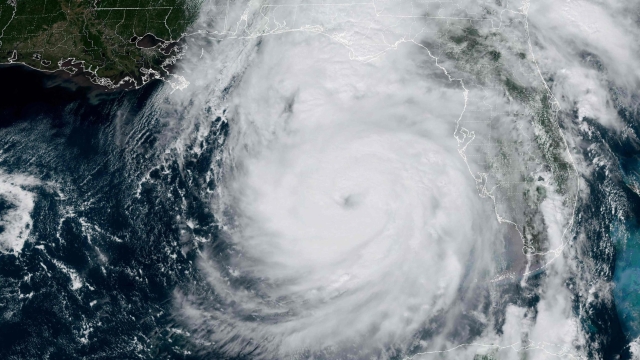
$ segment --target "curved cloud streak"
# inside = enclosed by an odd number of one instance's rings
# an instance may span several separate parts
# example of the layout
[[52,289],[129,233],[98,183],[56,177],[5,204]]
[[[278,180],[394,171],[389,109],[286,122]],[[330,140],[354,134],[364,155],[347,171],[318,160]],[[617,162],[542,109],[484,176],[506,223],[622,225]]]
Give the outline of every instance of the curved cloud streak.
[[[415,48],[400,49],[396,55],[367,65],[350,60],[341,47],[319,37],[291,36],[286,43],[265,40],[260,47],[260,60],[246,73],[231,99],[234,104],[227,116],[233,119],[226,162],[225,185],[219,200],[228,215],[220,214],[235,250],[226,270],[213,260],[201,262],[210,285],[222,299],[222,310],[204,309],[184,298],[185,316],[205,329],[212,329],[211,338],[233,356],[253,349],[267,358],[328,349],[338,351],[350,344],[359,344],[372,351],[383,351],[389,347],[408,348],[416,332],[430,320],[467,301],[459,298],[479,281],[486,282],[492,273],[492,250],[500,233],[492,207],[478,195],[465,163],[459,156],[453,135],[455,120],[465,105],[462,94],[458,89],[443,90],[447,80],[433,80],[441,69],[434,66],[427,72],[406,59]],[[227,277],[261,279],[254,287],[237,287]]]

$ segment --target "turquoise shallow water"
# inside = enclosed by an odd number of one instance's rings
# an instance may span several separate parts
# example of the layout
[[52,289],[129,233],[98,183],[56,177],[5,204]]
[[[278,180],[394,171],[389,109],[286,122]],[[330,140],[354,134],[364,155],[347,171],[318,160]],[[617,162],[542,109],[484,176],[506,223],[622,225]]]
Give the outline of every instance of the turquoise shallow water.
[[615,287],[613,293],[616,304],[619,317],[626,335],[632,338],[640,337],[640,234],[637,228],[630,231],[621,230],[621,226],[617,226],[612,231],[612,238],[616,241],[617,253],[615,265],[614,279]]
[[[626,221],[611,224],[611,237],[616,248],[615,265],[613,279],[615,286],[613,293],[619,318],[624,331],[629,339],[637,338],[640,334],[640,225],[638,221],[638,210],[634,200],[635,195],[633,191],[628,194],[627,206],[629,210]],[[631,190],[637,189],[640,182],[640,175],[637,170],[640,166],[635,151],[628,153],[617,151],[620,164],[620,170],[622,177],[622,184]],[[624,150],[629,150],[630,146],[625,146]]]

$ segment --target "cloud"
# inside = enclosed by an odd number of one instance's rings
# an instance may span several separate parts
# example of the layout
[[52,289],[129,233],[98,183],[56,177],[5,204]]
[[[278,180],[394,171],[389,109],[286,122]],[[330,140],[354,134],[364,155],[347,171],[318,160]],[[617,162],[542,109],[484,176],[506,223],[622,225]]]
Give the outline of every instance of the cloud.
[[[492,22],[477,22],[482,37],[493,32],[500,57],[463,64],[464,46],[446,41],[470,24],[454,6],[414,10],[432,17],[457,16],[459,20],[415,20],[407,8],[383,6],[379,10],[410,20],[371,16],[371,9],[343,5],[314,12],[303,6],[298,13],[283,8],[266,8],[253,1],[243,12],[234,4],[238,19],[225,18],[225,26],[189,39],[189,54],[181,66],[190,87],[169,96],[169,106],[185,111],[179,125],[184,139],[202,139],[214,117],[222,117],[230,125],[223,149],[211,168],[218,183],[211,204],[221,231],[215,244],[197,262],[204,281],[193,288],[175,291],[176,315],[204,348],[226,354],[278,359],[286,355],[338,357],[347,354],[356,357],[438,353],[452,358],[486,352],[517,359],[523,351],[534,357],[576,357],[584,338],[571,308],[572,293],[564,287],[568,269],[563,251],[572,219],[575,190],[573,182],[564,195],[559,191],[536,139],[543,131],[532,124],[531,111],[514,92],[546,93],[544,78],[554,77],[551,88],[563,106],[577,104],[581,117],[593,117],[610,127],[619,126],[602,86],[607,77],[579,57],[578,35],[548,30],[565,20],[555,18],[548,29],[539,20],[554,4],[542,4],[531,9],[532,49],[539,64],[532,62],[522,8],[510,3],[508,10],[489,5]],[[490,156],[467,149],[464,162],[455,133],[462,111],[466,140],[473,137],[475,145],[502,144],[492,156],[509,151],[503,170],[485,161]],[[522,254],[522,229],[527,219],[534,219],[541,249],[554,252],[527,257]],[[525,177],[547,197],[532,206],[519,199],[525,188],[503,186],[498,183],[523,184]],[[496,177],[484,185],[496,201],[478,195],[479,171]],[[595,23],[612,25],[606,16],[594,15]],[[546,274],[533,280],[522,274],[526,271]],[[518,82],[505,92],[507,74]],[[482,9],[469,7],[466,14],[482,15]],[[205,29],[215,15],[206,14]],[[624,51],[611,56],[625,60]]]
[[35,194],[27,189],[40,184],[38,180],[28,176],[18,175],[12,175],[0,173],[0,252],[7,253],[20,253],[25,242],[28,238],[31,231],[32,225],[31,211],[33,210],[35,199]]
[[637,39],[640,33],[632,15],[638,11],[637,4],[623,1],[615,2],[608,1],[564,0],[562,1],[539,1],[532,3],[528,18],[532,27],[538,61],[546,74],[555,74],[557,84],[553,87],[559,98],[563,100],[565,109],[577,108],[579,119],[586,117],[592,118],[611,128],[620,129],[622,125],[614,109],[614,104],[609,94],[611,87],[618,87],[627,91],[633,91],[640,83],[640,44]]
[[[455,121],[464,107],[463,93],[440,80],[434,80],[433,74],[442,70],[432,64],[427,69],[416,66],[414,59],[419,47],[406,45],[380,59],[366,64],[351,60],[343,47],[323,37],[303,33],[262,40],[258,53],[228,100],[231,105],[227,113],[231,128],[221,197],[223,211],[218,214],[235,250],[226,269],[211,256],[199,263],[210,285],[221,299],[218,310],[182,295],[178,295],[184,317],[196,328],[208,329],[207,336],[232,356],[248,352],[252,343],[264,357],[274,357],[306,351],[339,350],[358,343],[368,351],[386,351],[389,345],[407,349],[417,331],[431,319],[467,302],[459,297],[479,282],[486,282],[493,272],[492,251],[501,232],[490,202],[478,197],[472,177],[458,152],[454,135]],[[233,285],[233,278],[253,278],[261,280],[250,287]]]

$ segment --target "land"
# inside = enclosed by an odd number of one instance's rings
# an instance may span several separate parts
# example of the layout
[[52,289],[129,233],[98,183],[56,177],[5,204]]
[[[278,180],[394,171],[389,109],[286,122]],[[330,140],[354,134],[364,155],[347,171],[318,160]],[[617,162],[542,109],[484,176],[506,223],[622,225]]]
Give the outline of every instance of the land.
[[155,78],[167,78],[171,67],[180,55],[180,47],[176,45],[187,29],[196,19],[202,0],[0,0],[0,63],[21,63],[33,68],[45,71],[63,70],[73,74],[80,72],[92,83],[112,89],[123,87],[138,87]]

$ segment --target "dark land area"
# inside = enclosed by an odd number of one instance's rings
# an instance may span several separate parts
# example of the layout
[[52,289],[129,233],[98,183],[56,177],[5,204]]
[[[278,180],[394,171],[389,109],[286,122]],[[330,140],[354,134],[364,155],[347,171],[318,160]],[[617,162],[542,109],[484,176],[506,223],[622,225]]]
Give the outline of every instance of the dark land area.
[[167,67],[174,63],[180,50],[175,44],[195,20],[202,0],[10,0],[0,2],[0,63],[22,63],[39,70],[52,71],[63,69],[74,72],[81,67],[90,82],[111,88],[116,87],[123,82],[129,86],[139,86],[154,78],[164,78],[167,74]]

